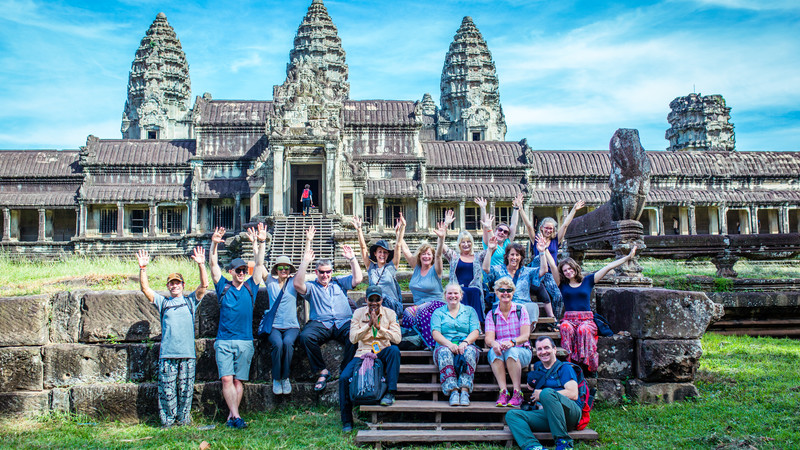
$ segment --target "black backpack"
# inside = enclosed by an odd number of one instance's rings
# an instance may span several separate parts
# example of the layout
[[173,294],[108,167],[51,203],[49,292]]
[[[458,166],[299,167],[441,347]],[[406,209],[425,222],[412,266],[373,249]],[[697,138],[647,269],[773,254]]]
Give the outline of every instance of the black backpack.
[[350,398],[355,405],[371,405],[378,404],[386,393],[388,388],[384,375],[383,364],[379,358],[374,360],[372,370],[365,373],[364,377],[369,377],[369,379],[362,380],[362,376],[358,373],[363,361],[357,366],[351,379],[349,391]]

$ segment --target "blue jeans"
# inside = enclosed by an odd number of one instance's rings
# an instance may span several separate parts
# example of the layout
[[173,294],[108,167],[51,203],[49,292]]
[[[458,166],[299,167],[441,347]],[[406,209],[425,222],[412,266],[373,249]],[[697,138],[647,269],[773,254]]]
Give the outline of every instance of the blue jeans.
[[272,379],[275,381],[289,378],[290,366],[292,360],[294,343],[300,331],[299,328],[291,328],[283,330],[273,328],[268,339],[271,345],[272,375]]
[[[353,404],[349,394],[350,380],[353,376],[356,369],[360,366],[361,358],[353,358],[341,372],[339,383],[339,399],[342,424],[353,424],[353,416],[352,412]],[[380,351],[377,355],[382,362],[384,367],[384,377],[387,383],[388,391],[394,393],[397,389],[397,382],[399,377],[400,363],[400,350],[396,345],[392,345]]]

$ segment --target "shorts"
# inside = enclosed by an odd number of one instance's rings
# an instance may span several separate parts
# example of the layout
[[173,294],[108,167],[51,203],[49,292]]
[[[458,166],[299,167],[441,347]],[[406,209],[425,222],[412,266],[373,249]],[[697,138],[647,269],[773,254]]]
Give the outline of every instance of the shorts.
[[228,376],[233,375],[235,379],[246,382],[249,378],[250,367],[254,352],[254,346],[252,341],[244,340],[216,340],[214,344],[215,354],[219,377]]
[[501,359],[504,361],[510,358],[517,360],[523,368],[528,366],[532,359],[532,350],[528,347],[516,346],[504,351],[500,357],[496,355],[493,349],[489,349],[487,357],[490,366],[495,359]]

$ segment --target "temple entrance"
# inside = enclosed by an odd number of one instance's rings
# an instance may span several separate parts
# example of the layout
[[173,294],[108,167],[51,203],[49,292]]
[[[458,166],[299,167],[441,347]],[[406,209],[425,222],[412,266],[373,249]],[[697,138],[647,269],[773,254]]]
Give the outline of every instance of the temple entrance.
[[302,213],[302,204],[301,195],[305,185],[308,184],[312,192],[312,200],[316,210],[324,213],[323,207],[324,203],[324,196],[321,189],[322,183],[322,164],[292,164],[291,169],[291,200],[290,213]]

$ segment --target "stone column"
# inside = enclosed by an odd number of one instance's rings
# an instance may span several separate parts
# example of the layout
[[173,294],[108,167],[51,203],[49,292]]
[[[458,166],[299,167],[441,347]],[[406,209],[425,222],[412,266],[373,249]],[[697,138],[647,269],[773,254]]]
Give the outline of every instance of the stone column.
[[6,242],[10,240],[10,234],[11,216],[9,208],[3,208],[3,224],[2,237],[2,241]]
[[[259,189],[257,190],[251,190],[252,195],[250,199],[250,215],[251,217],[260,215],[261,209],[261,190]],[[250,217],[245,217],[246,221],[250,222]]]
[[117,214],[117,235],[116,237],[120,238],[124,236],[124,204],[121,202],[117,202],[118,213]]
[[487,214],[490,215],[494,215],[495,217],[495,226],[498,222],[498,220],[495,213],[495,206],[496,202],[493,198],[489,200],[487,207]]
[[45,241],[46,233],[46,210],[43,208],[38,208],[38,234],[37,241],[41,242]]
[[688,208],[679,207],[679,232],[681,235],[689,233],[688,218]]
[[75,208],[76,218],[76,236],[74,237],[80,236],[81,218],[81,208],[79,207]]
[[236,193],[234,197],[234,230],[237,232],[241,230],[241,193]]
[[462,196],[459,202],[458,211],[457,222],[459,230],[465,230],[465,207],[466,201],[464,197]]
[[284,192],[283,188],[284,182],[284,172],[285,168],[284,155],[284,146],[275,146],[273,153],[273,192],[272,194],[273,216],[283,217],[285,213],[284,206]]
[[726,235],[730,232],[728,231],[727,214],[727,205],[720,205],[717,212],[718,212],[720,228],[720,234]]
[[663,206],[658,206],[657,211],[656,209],[657,221],[657,234],[660,235],[664,235],[664,225],[663,210]]
[[363,219],[365,215],[364,212],[364,191],[362,187],[357,187],[354,189],[353,200],[353,213],[359,216]]
[[155,203],[151,202],[149,205],[149,222],[148,227],[149,229],[148,234],[151,238],[157,236],[157,228],[158,220],[157,222],[158,214],[158,209]]
[[697,235],[696,218],[696,213],[694,205],[689,205],[688,210],[688,216],[689,234],[693,235]]
[[190,203],[190,210],[189,233],[199,233],[199,225],[198,221],[199,217],[199,213],[198,209],[199,207],[197,195],[196,193],[192,192]]
[[336,147],[332,144],[326,144],[325,153],[326,160],[325,163],[325,186],[323,187],[325,195],[324,208],[322,212],[325,215],[336,214],[337,210],[336,206],[338,194],[338,190],[336,180]]
[[417,227],[416,231],[421,231],[429,229],[428,223],[427,204],[426,198],[421,196],[417,198]]
[[377,229],[379,232],[383,232],[384,228],[385,217],[384,204],[384,197],[381,195],[377,197],[377,209],[378,207],[377,215]]
[[739,232],[742,234],[751,234],[751,214],[749,210],[739,210]]
[[85,237],[86,235],[88,212],[87,205],[82,200],[79,204],[78,232],[79,237]]
[[719,235],[719,220],[718,208],[709,207],[708,213],[709,217],[709,234],[715,235]]
[[779,228],[780,228],[779,232],[784,234],[790,232],[789,227],[789,210],[788,205],[781,205],[779,212]]

